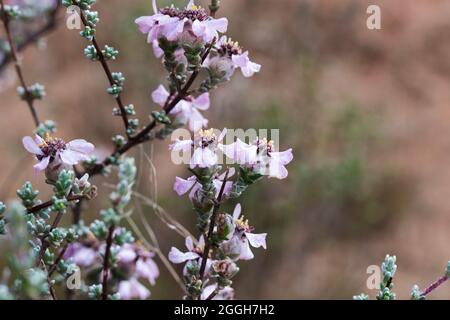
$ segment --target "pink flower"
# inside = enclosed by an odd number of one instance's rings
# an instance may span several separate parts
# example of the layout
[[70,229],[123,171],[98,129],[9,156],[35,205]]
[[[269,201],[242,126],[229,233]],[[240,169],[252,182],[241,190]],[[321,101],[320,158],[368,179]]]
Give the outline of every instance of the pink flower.
[[178,248],[172,247],[169,253],[168,258],[172,263],[177,264],[183,263],[191,260],[195,260],[201,258],[202,251],[204,246],[204,239],[202,236],[200,239],[198,245],[194,245],[194,243],[191,237],[187,237],[185,240],[185,245],[188,250],[187,252],[181,252]]
[[215,45],[216,53],[204,61],[204,66],[217,73],[224,72],[225,74],[224,78],[227,80],[233,75],[235,69],[240,68],[245,77],[250,77],[261,70],[261,65],[250,61],[248,51],[242,53],[242,49],[238,43],[233,41],[225,36],[222,36]]
[[136,263],[136,272],[139,277],[141,277],[146,278],[151,285],[155,285],[156,281],[156,280],[159,276],[159,270],[154,260],[149,257],[145,258],[141,257]]
[[[174,185],[174,191],[180,196],[186,194],[190,189],[189,197],[191,200],[195,197],[197,190],[201,189],[201,184],[197,180],[196,176],[192,176],[186,179],[183,179],[177,176]],[[222,174],[213,179],[213,183],[215,187],[216,191],[216,198],[219,193],[223,183],[224,178],[226,173]],[[233,187],[233,181],[227,181],[224,188],[224,195],[228,195]],[[228,174],[228,178],[232,177],[235,172],[235,168],[231,168]]]
[[238,138],[234,143],[227,145],[220,145],[219,147],[224,154],[231,159],[232,159],[234,163],[242,165],[248,164],[252,164],[256,162],[257,154],[257,146],[251,145],[245,143]]
[[227,131],[225,128],[218,137],[214,134],[214,129],[205,130],[201,130],[195,135],[194,140],[178,140],[170,146],[170,149],[175,152],[181,151],[184,152],[193,152],[190,161],[190,167],[193,168],[197,167],[203,168],[212,167],[218,164],[218,160],[217,153],[219,145],[223,139]]
[[293,159],[292,148],[282,152],[273,152],[273,141],[267,141],[267,139],[258,139],[255,143],[258,149],[257,150],[258,157],[256,162],[253,166],[253,170],[260,174],[279,179],[283,179],[288,176],[288,172],[285,166],[290,163]]
[[132,299],[137,298],[142,300],[148,298],[150,295],[150,291],[137,280],[137,279],[133,277],[128,280],[122,281],[119,284],[118,292],[120,296],[120,299],[124,300],[128,300]]
[[248,58],[249,52],[247,51],[242,54],[238,55],[234,55],[232,56],[232,60],[235,66],[240,68],[242,73],[245,77],[250,77],[254,75],[254,73],[256,73],[260,71],[261,67],[262,66],[258,64],[250,61],[249,56]]
[[228,21],[226,18],[215,19],[209,16],[205,9],[195,6],[194,2],[190,1],[185,9],[178,9],[174,7],[169,7],[157,9],[155,3],[153,3],[154,10],[158,10],[154,15],[150,16],[144,16],[135,20],[141,32],[148,34],[147,41],[150,43],[163,37],[170,41],[177,41],[185,34],[193,35],[198,39],[207,43],[218,37],[219,32],[223,33],[227,31]]
[[267,139],[258,139],[251,145],[247,144],[238,139],[233,143],[229,145],[219,145],[220,148],[224,154],[236,163],[252,168],[253,171],[260,174],[279,179],[283,179],[288,176],[288,172],[285,166],[291,162],[293,158],[292,149],[289,149],[283,152],[277,152],[273,151],[273,141],[267,141]]
[[139,30],[143,33],[148,34],[147,39],[148,44],[158,40],[160,37],[164,37],[171,41],[175,41],[182,32],[184,27],[184,21],[180,21],[179,17],[172,17],[168,15],[158,13],[151,16],[145,16],[137,18],[135,22],[138,26]]
[[118,262],[122,267],[127,268],[131,270],[135,269],[134,273],[136,278],[142,277],[147,279],[151,285],[154,285],[159,275],[159,270],[156,264],[152,258],[154,257],[154,254],[135,244],[127,244],[122,245],[117,255]]
[[123,245],[117,255],[118,262],[121,263],[126,264],[131,263],[135,261],[137,257],[137,254],[133,245],[127,243]]
[[91,266],[98,261],[98,255],[97,251],[89,247],[87,247],[79,243],[73,243],[69,245],[69,246],[64,255],[64,259],[68,260],[72,262],[81,267],[87,267]]
[[245,260],[250,260],[254,258],[254,255],[249,246],[256,248],[262,247],[266,250],[266,239],[267,233],[257,234],[252,233],[253,227],[248,226],[248,221],[243,219],[245,218],[241,214],[241,205],[237,204],[234,210],[233,215],[233,222],[235,226],[235,233],[232,238],[232,239],[227,242],[232,242],[232,245],[238,247],[239,256],[238,259]]
[[45,140],[35,134],[35,140],[28,136],[23,138],[22,142],[27,151],[35,155],[39,162],[33,167],[37,173],[46,169],[50,163],[54,163],[58,164],[61,163],[72,166],[82,161],[89,159],[89,155],[94,151],[94,145],[82,139],[73,140],[66,144],[62,139],[54,138],[47,136]]
[[[171,110],[170,114],[175,116],[175,119],[180,123],[189,125],[190,130],[197,131],[204,127],[206,127],[208,123],[208,120],[202,116],[202,114],[198,111],[203,111],[209,109],[210,103],[209,93],[205,93],[195,98],[188,96],[183,99]],[[161,84],[152,94],[152,98],[154,102],[164,107],[170,96],[169,92],[164,88]]]

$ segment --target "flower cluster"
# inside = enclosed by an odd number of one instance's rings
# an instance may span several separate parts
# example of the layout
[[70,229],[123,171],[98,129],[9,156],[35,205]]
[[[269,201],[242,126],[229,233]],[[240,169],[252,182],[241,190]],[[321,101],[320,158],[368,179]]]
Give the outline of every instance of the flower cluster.
[[[201,129],[193,139],[178,140],[170,146],[172,152],[184,152],[190,155],[188,163],[191,171],[194,175],[186,179],[176,177],[174,190],[179,196],[188,193],[198,219],[197,227],[203,236],[195,243],[191,237],[186,238],[186,247],[188,251],[183,252],[173,247],[169,254],[169,260],[174,263],[186,263],[183,272],[188,299],[214,299],[232,297],[231,279],[238,273],[239,269],[237,262],[241,260],[249,260],[255,258],[251,248],[266,248],[266,233],[254,234],[254,228],[241,214],[241,205],[237,204],[232,215],[220,210],[222,203],[229,199],[240,197],[247,187],[258,181],[265,175],[282,179],[286,178],[288,174],[285,167],[293,158],[292,149],[282,152],[275,152],[273,142],[257,138],[253,144],[246,144],[239,139],[231,144],[226,145],[222,143],[228,130],[224,130],[217,135],[213,129],[205,130]],[[230,163],[238,166],[238,175],[234,166],[224,166],[223,162],[219,162],[218,152],[223,153],[231,159]]]
[[[237,42],[230,41],[226,36],[219,36],[227,31],[228,21],[225,17],[217,19],[209,15],[208,11],[195,5],[191,0],[185,8],[180,9],[173,6],[162,8],[157,8],[154,2],[154,15],[140,17],[136,20],[139,30],[147,35],[147,41],[152,45],[157,58],[163,58],[163,63],[169,73],[169,86],[160,85],[152,94],[153,101],[163,107],[163,112],[168,118],[160,122],[165,124],[165,129],[160,132],[159,137],[164,137],[178,127],[188,125],[189,129],[194,132],[207,127],[209,121],[200,113],[209,109],[210,105],[209,92],[218,85],[229,80],[235,69],[240,68],[245,77],[249,77],[260,70],[261,66],[250,61],[248,51],[244,52]],[[188,90],[195,78],[203,69],[207,76],[196,89]]]

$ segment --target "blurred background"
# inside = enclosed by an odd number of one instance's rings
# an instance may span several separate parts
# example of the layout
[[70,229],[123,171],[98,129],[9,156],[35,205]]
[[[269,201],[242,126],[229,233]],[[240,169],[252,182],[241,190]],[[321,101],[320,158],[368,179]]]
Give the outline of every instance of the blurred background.
[[[280,128],[281,151],[293,147],[295,159],[288,167],[290,176],[284,181],[272,180],[257,184],[242,198],[243,212],[258,233],[268,232],[268,249],[255,249],[255,260],[241,263],[241,271],[235,279],[236,297],[263,299],[350,299],[355,294],[366,291],[372,298],[377,293],[366,288],[366,268],[370,265],[379,265],[387,253],[397,255],[398,267],[394,290],[399,298],[408,299],[410,290],[414,284],[424,287],[441,275],[450,255],[450,172],[447,168],[450,158],[450,2],[446,0],[423,1],[403,0],[223,0],[218,16],[227,16],[230,22],[229,34],[249,50],[253,61],[263,65],[262,72],[248,80],[239,74],[212,94],[212,109],[205,113],[212,127],[243,128]],[[105,92],[107,81],[99,64],[89,62],[82,53],[86,43],[75,30],[69,30],[63,24],[43,41],[22,53],[27,83],[40,82],[46,86],[48,96],[36,105],[42,119],[52,119],[58,123],[58,136],[65,139],[84,138],[92,142],[105,154],[111,151],[111,136],[122,131],[121,119],[110,116],[115,103]],[[149,112],[158,108],[151,101],[150,94],[164,79],[164,71],[133,22],[136,17],[151,14],[151,0],[99,0],[96,6],[101,18],[97,33],[100,44],[108,43],[121,51],[118,60],[111,63],[112,71],[122,71],[127,78],[123,99],[137,108],[142,124],[147,122]],[[33,123],[25,104],[18,99],[16,92],[17,81],[11,65],[1,74],[0,89],[1,166],[0,199],[11,199],[26,179],[38,185],[44,200],[50,188],[32,175],[33,158],[22,148],[21,137],[32,133]],[[159,204],[171,216],[195,234],[195,219],[187,197],[177,197],[172,189],[175,176],[188,177],[187,168],[169,163],[168,140],[149,143],[133,151],[140,166],[138,191]],[[141,201],[135,201],[135,220],[141,227],[144,218],[149,224],[166,256],[171,246],[183,247],[184,240],[164,223],[150,206]],[[152,292],[152,299],[180,298],[182,293],[159,259],[162,274]],[[108,202],[108,180],[98,176],[95,181],[100,190],[100,197],[86,208],[83,218],[88,224]],[[382,30],[367,30],[367,7],[371,4],[380,5],[382,13]],[[444,286],[429,296],[433,298],[450,298],[450,286]],[[143,228],[143,236],[151,239],[151,232]],[[160,0],[160,7],[170,3]],[[209,2],[197,1],[206,6]]]

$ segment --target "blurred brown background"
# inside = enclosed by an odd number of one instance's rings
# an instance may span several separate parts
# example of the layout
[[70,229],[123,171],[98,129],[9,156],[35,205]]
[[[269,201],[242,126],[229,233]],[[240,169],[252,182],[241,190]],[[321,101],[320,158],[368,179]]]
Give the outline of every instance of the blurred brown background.
[[[269,180],[252,187],[242,200],[243,211],[258,232],[268,232],[268,250],[255,249],[256,260],[242,263],[242,270],[235,280],[237,298],[314,299],[348,299],[363,291],[375,295],[365,287],[367,265],[380,264],[386,253],[397,255],[399,269],[394,283],[398,298],[408,299],[411,287],[415,284],[424,287],[441,275],[450,255],[447,245],[450,239],[450,172],[447,168],[450,157],[450,2],[446,0],[423,1],[403,0],[223,0],[218,16],[228,16],[230,23],[229,34],[249,50],[254,61],[263,64],[262,72],[251,79],[244,79],[240,74],[214,92],[212,108],[206,114],[212,126],[234,128],[281,128],[281,150],[293,146],[295,159],[289,166],[289,178],[283,181]],[[110,136],[122,131],[121,120],[110,116],[115,103],[105,92],[107,82],[100,66],[85,59],[82,52],[87,43],[76,34],[62,26],[47,38],[46,49],[30,48],[23,55],[25,75],[29,83],[40,82],[47,87],[47,98],[37,104],[41,118],[52,119],[58,123],[58,135],[64,139],[85,138],[107,153],[111,149]],[[112,71],[123,71],[127,79],[123,98],[136,106],[142,123],[146,123],[150,111],[157,107],[151,103],[150,93],[164,78],[163,69],[133,22],[136,17],[151,14],[151,1],[99,0],[96,9],[100,11],[101,22],[97,30],[100,43],[109,43],[121,51],[118,60],[111,63]],[[0,103],[2,111],[0,198],[6,200],[14,197],[15,191],[26,179],[39,186],[44,200],[50,189],[32,175],[33,158],[22,148],[21,137],[31,133],[33,123],[26,107],[17,97],[15,76],[10,68],[1,81]],[[176,175],[188,176],[187,170],[169,163],[168,141],[155,141],[134,153],[141,162],[139,192],[154,197],[156,190],[158,204],[193,232],[195,219],[187,198],[177,197],[171,189]],[[184,240],[162,223],[151,208],[143,206],[143,213],[153,228],[166,255],[172,244],[182,249]],[[162,275],[152,291],[154,299],[179,298],[182,294],[159,260]],[[108,189],[103,178],[97,178],[96,183],[100,188],[100,198],[85,211],[85,222],[93,221],[101,206],[106,206]],[[382,11],[382,30],[372,32],[366,28],[368,4],[379,4]],[[434,298],[450,298],[450,286],[444,286],[430,296]],[[156,169],[157,185],[151,178],[151,165],[143,153],[149,154]],[[161,6],[170,1],[158,1]]]

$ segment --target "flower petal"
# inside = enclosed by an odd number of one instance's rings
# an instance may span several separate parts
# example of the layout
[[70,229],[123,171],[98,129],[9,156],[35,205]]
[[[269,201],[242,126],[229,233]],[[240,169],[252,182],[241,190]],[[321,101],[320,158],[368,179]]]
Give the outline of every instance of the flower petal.
[[176,177],[176,180],[174,184],[174,191],[180,196],[186,193],[193,187],[196,182],[196,177],[194,176],[192,176],[187,179],[183,179],[179,177]]
[[241,241],[240,254],[239,259],[244,260],[250,260],[254,258],[254,255],[250,248],[249,242],[247,239],[243,239],[245,240]]
[[190,251],[193,251],[194,249],[194,244],[192,239],[189,235],[188,238],[187,236],[185,240],[185,244],[186,248]]
[[33,166],[34,170],[35,170],[35,174],[39,174],[39,172],[45,170],[47,167],[49,163],[50,159],[50,157],[43,157],[41,161]]
[[143,259],[139,259],[136,263],[136,273],[141,277],[143,277],[147,279],[151,285],[155,285],[156,279],[159,275],[159,270],[155,262],[151,259],[147,259],[144,261]]
[[152,98],[154,102],[162,106],[164,106],[169,96],[169,93],[162,84],[152,93]]
[[233,212],[233,220],[238,220],[241,214],[241,206],[239,202],[238,205],[237,203]]
[[249,233],[245,233],[245,235],[249,242],[252,247],[256,248],[263,247],[265,250],[266,248],[266,239],[267,233],[257,234]]
[[86,141],[87,140],[81,139],[76,139],[71,141],[67,144],[67,145],[69,149],[88,155],[94,152],[95,148],[93,144]]
[[196,98],[193,102],[193,106],[198,109],[203,111],[208,109],[210,106],[210,98],[209,93],[204,93]]
[[174,247],[172,247],[170,251],[168,256],[169,260],[173,263],[178,264],[185,262],[189,260],[193,260],[199,258],[199,254],[192,252],[188,252],[184,253],[180,251],[180,250]]
[[43,153],[42,151],[37,144],[31,137],[27,136],[22,139],[23,147],[29,152],[33,154],[39,155],[43,155]]
[[73,165],[77,164],[80,160],[83,160],[87,158],[86,156],[81,153],[75,152],[77,151],[72,151],[68,149],[65,150],[59,153],[61,159],[64,163],[69,165]]

